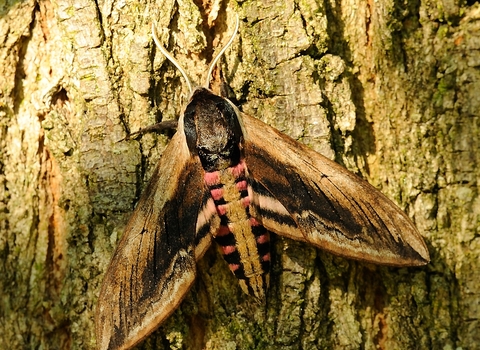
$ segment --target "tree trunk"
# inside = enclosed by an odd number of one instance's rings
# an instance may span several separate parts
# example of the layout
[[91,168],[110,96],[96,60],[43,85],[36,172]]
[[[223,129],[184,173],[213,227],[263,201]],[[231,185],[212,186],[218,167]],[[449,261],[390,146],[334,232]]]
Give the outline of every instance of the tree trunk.
[[433,261],[424,268],[388,268],[342,259],[300,243],[279,237],[273,239],[273,268],[266,307],[245,295],[214,246],[198,264],[198,280],[178,310],[138,348],[145,349],[480,349],[480,202],[479,198],[480,88],[480,4],[473,1],[284,1],[203,2],[186,0],[143,1],[29,0],[3,3],[0,14],[0,234],[0,349],[89,349],[95,347],[94,312],[102,278],[126,222],[171,135],[146,135],[139,141],[124,139],[127,134],[161,120],[176,120],[189,93],[181,75],[152,44],[151,22],[157,23],[160,39],[183,65],[193,81],[203,85],[208,64],[230,36],[237,12],[241,21],[239,36],[220,65],[229,89],[229,96],[244,112],[254,115],[338,162],[369,180],[409,214],[426,240]]

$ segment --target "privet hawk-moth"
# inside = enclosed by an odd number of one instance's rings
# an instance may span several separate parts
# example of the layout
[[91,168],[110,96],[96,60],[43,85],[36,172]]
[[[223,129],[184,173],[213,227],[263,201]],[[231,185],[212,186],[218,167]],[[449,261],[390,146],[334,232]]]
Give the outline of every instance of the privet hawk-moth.
[[262,122],[239,111],[229,100],[214,94],[208,89],[211,72],[219,58],[231,43],[235,34],[210,66],[206,86],[192,89],[186,73],[159,43],[152,25],[153,36],[159,48],[177,67],[186,79],[192,95],[179,119],[177,131],[165,151],[127,226],[106,273],[99,297],[96,319],[98,349],[127,349],[138,343],[160,325],[178,306],[194,282],[196,274],[196,264],[214,240],[218,243],[228,264],[246,293],[260,299],[265,298],[270,266],[269,236],[271,232],[296,240],[306,242],[340,256],[379,264],[397,266],[420,266],[429,262],[429,253],[421,236],[409,218],[389,199],[368,183],[339,165]]

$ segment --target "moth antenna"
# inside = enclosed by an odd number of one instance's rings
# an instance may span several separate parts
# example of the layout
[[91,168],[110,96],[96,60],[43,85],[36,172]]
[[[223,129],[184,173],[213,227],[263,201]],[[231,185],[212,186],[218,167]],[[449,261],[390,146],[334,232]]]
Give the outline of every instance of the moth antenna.
[[176,68],[180,71],[186,81],[190,94],[190,96],[193,92],[193,90],[192,85],[185,71],[175,58],[162,46],[157,37],[156,32],[156,28],[155,23],[152,22],[152,35],[156,45],[157,45],[158,49],[162,52],[169,61],[174,64]]
[[220,52],[215,58],[211,64],[207,75],[206,82],[204,87],[208,89],[209,88],[210,80],[213,70],[220,59],[230,45],[231,45],[235,38],[238,32],[239,26],[239,17],[237,13],[236,15],[236,24],[235,29],[230,39]]

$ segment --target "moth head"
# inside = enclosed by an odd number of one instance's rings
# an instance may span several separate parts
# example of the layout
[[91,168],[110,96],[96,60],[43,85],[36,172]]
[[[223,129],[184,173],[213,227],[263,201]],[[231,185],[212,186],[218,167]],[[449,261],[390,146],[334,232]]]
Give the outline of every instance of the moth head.
[[240,161],[243,136],[236,110],[232,106],[227,100],[213,93],[209,90],[202,87],[195,89],[187,106],[183,117],[184,125],[184,131],[189,149],[192,154],[198,154],[205,170],[210,172],[226,168],[236,164]]

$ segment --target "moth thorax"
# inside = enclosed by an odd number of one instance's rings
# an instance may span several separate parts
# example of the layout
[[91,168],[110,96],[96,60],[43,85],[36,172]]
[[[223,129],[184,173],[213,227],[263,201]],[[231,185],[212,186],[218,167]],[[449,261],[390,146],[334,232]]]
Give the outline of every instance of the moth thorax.
[[224,117],[221,112],[212,101],[206,100],[208,101],[203,101],[197,105],[196,112],[196,123],[197,143],[197,147],[204,150],[209,153],[213,154],[222,152],[227,148],[230,140],[233,139],[233,132],[229,127]]
[[195,115],[196,119],[197,149],[204,169],[208,171],[224,169],[238,163],[240,154],[238,146],[236,143],[234,132],[228,122],[223,112],[218,107],[216,103],[209,99],[199,101],[196,107],[196,111]]

